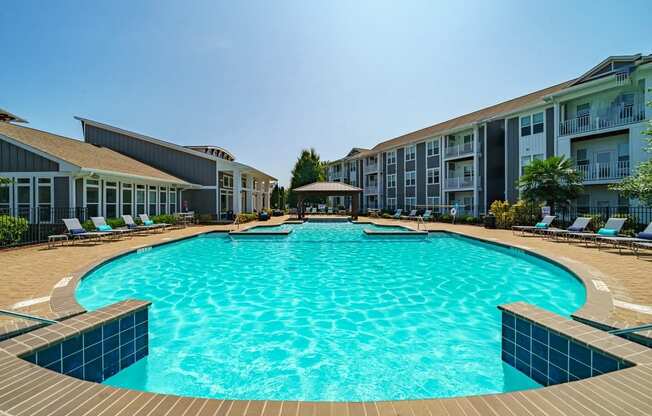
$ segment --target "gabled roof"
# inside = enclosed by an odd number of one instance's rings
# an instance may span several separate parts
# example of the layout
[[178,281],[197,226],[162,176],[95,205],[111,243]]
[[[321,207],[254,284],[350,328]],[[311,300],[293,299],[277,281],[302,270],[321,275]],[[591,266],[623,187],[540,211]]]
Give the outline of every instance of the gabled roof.
[[561,90],[571,84],[574,80],[571,80],[513,99],[440,123],[394,138],[380,143],[372,148],[370,153],[378,152],[404,145],[433,136],[441,135],[458,128],[467,127],[471,128],[473,124],[521,109],[544,103],[543,97],[547,95]]
[[584,82],[614,74],[614,73],[626,70],[628,67],[632,68],[638,64],[647,62],[652,59],[652,55],[644,56],[640,54],[628,55],[623,55],[611,56],[607,58],[576,79],[570,86],[580,84]]
[[334,193],[341,192],[348,193],[361,192],[363,189],[340,182],[315,182],[310,184],[309,184],[293,189],[294,192],[304,192],[327,193]]
[[28,148],[75,166],[85,171],[96,171],[100,173],[112,173],[133,176],[182,185],[192,185],[189,183],[122,154],[107,148],[97,146],[78,140],[27,127],[12,124],[0,121],[0,136],[4,136],[21,144]]
[[21,118],[1,108],[0,109],[0,122],[12,122],[27,123],[27,120]]

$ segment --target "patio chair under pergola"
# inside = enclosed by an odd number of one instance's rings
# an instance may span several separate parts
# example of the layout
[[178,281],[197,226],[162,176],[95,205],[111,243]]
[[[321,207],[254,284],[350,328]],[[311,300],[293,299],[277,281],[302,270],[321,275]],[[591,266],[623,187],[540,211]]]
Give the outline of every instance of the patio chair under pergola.
[[304,217],[304,200],[308,197],[318,197],[341,196],[352,196],[351,214],[352,218],[357,219],[359,208],[359,197],[362,192],[361,188],[355,187],[344,183],[336,182],[314,182],[291,190],[296,193],[298,198],[298,215],[300,219]]

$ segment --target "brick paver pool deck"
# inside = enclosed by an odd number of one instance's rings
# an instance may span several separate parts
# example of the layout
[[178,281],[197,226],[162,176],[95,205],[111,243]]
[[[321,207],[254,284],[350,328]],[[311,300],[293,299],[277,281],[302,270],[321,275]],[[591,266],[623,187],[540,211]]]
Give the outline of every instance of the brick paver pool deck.
[[[419,400],[355,403],[272,401],[241,401],[198,399],[118,389],[61,375],[22,360],[0,343],[0,414],[86,415],[113,414],[143,415],[393,415],[465,416],[478,415],[652,415],[652,357],[649,350],[634,354],[634,367],[578,381],[528,391],[447,399]],[[553,259],[576,273],[587,287],[587,304],[579,313],[580,317],[615,327],[622,327],[652,322],[652,275],[650,271],[652,256],[638,258],[610,251],[529,237],[515,236],[507,230],[488,230],[477,226],[428,223],[427,230],[443,230],[510,245]],[[229,230],[232,226],[193,226],[187,228],[94,245],[65,246],[48,249],[46,245],[0,251],[0,309],[16,309],[23,312],[49,316],[62,309],[62,293],[70,297],[79,274],[98,263],[122,252],[207,232]],[[374,219],[376,223],[405,225],[416,228],[415,222]],[[274,217],[271,223],[281,223],[287,217]],[[593,329],[576,322],[572,328]]]

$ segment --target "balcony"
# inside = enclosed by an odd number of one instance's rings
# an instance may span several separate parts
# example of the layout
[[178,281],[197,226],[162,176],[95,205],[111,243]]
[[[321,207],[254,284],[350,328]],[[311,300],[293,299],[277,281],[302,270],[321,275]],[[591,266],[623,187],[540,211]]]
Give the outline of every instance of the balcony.
[[598,131],[640,122],[645,120],[645,109],[642,103],[635,105],[626,105],[622,104],[613,108],[599,116],[592,114],[587,114],[560,122],[560,136],[572,135]]
[[445,154],[446,158],[459,157],[473,154],[473,143],[463,143],[463,144],[448,146],[446,148]]
[[575,168],[582,176],[585,182],[589,182],[612,181],[624,178],[630,175],[630,164],[628,159],[623,161],[618,161],[607,163],[592,163],[581,165],[576,165]]
[[367,195],[374,194],[378,194],[378,185],[376,184],[371,184],[364,187],[364,194]]
[[365,167],[364,173],[367,174],[376,173],[378,170],[378,163],[369,163],[371,164],[366,164]]
[[[460,176],[456,177],[449,177],[446,179],[445,186],[445,190],[457,190],[473,188],[473,184],[474,180],[473,176]],[[480,181],[478,177],[478,184]]]

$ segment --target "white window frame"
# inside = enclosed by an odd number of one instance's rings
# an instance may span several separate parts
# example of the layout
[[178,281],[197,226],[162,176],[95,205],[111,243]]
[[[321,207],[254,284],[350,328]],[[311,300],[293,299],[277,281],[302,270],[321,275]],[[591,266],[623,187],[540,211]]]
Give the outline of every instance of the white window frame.
[[395,149],[386,152],[387,157],[386,155],[387,164],[388,166],[392,165],[396,165],[396,151]]
[[[406,211],[409,210],[415,209],[417,208],[416,203],[417,205],[417,199],[415,196],[411,197],[407,197],[407,195],[404,199],[404,208]],[[413,203],[409,203],[412,202],[413,200]]]
[[416,186],[417,178],[416,174],[416,170],[411,170],[413,171],[409,171],[405,172],[405,174],[404,183],[405,187],[412,187]]
[[[164,186],[160,186],[158,189],[158,210],[159,214],[167,214],[169,210],[168,189]],[[165,201],[162,201],[162,195],[165,199]]]
[[395,197],[388,197],[387,200],[387,209],[391,210],[395,210],[397,207],[397,202]]
[[13,215],[13,187],[11,183],[3,185],[0,185],[0,189],[2,189],[7,188],[8,200],[6,203],[0,203],[0,215],[6,214],[9,215]]
[[[177,208],[178,203],[177,198],[177,189],[175,188],[169,188],[168,195],[168,199],[169,213],[173,215],[174,214],[178,212],[178,206]],[[172,209],[174,206],[174,210]]]
[[[157,186],[148,185],[147,188],[147,214],[150,215],[157,215],[158,211],[158,193],[159,191]],[[155,212],[151,212],[151,207],[153,204],[155,208],[154,211]],[[152,192],[155,196],[154,201],[151,200]]]
[[[426,142],[426,153],[427,157],[432,157],[439,156],[440,154],[440,148],[439,139],[433,139]],[[432,155],[431,153],[432,150]]]
[[436,205],[440,205],[440,197],[438,196],[427,196],[426,199],[427,208],[430,209],[436,210],[438,212],[440,211],[440,207],[435,207]]
[[[83,195],[83,206],[86,212],[88,218],[90,218],[88,207],[89,206],[88,199],[88,188],[97,188],[98,201],[91,204],[92,205],[97,205],[96,215],[102,215],[103,201],[103,196],[101,190],[101,183],[99,179],[94,179],[84,178],[84,182],[83,184],[84,188]],[[89,184],[89,181],[94,181],[98,184]]]
[[[147,199],[148,192],[147,185],[141,184],[135,184],[134,195],[134,212],[132,215],[138,216],[139,214],[143,214],[147,213],[148,206]],[[140,192],[142,196],[142,203],[138,203],[138,196]],[[138,209],[142,207],[142,212]]]
[[[428,185],[437,185],[439,184],[441,180],[440,174],[440,170],[439,166],[434,168],[428,168],[426,172],[427,176],[426,183]],[[437,172],[437,180],[435,183],[434,180],[434,172]],[[432,174],[433,182],[429,181],[431,180],[431,172]]]
[[[37,208],[37,213],[38,217],[35,217],[34,220],[43,223],[48,223],[52,222],[53,218],[54,198],[54,177],[38,177],[34,179],[36,188],[35,197],[36,198],[35,205],[38,209]],[[46,204],[40,201],[40,188],[49,188],[50,202]],[[43,218],[42,205],[47,205],[49,206],[46,217]],[[42,180],[46,180],[50,183],[41,183]]]
[[[119,215],[134,215],[135,211],[134,209],[135,201],[135,192],[134,185],[130,183],[120,183],[120,208]],[[124,203],[125,197],[124,199],[125,192],[129,192],[131,201],[130,203]],[[127,206],[130,206],[129,213],[126,213],[124,208]]]
[[[416,160],[416,145],[412,144],[414,145],[411,145],[405,146],[404,151],[405,152],[404,161],[407,162]],[[409,154],[412,157],[408,158]]]
[[233,177],[229,175],[223,175],[222,178],[222,187],[226,189],[232,189],[233,187]]
[[395,188],[397,183],[397,174],[393,173],[395,174],[388,174],[387,177],[387,187],[388,189]]
[[[120,207],[119,182],[117,181],[104,181],[103,200],[101,215],[105,216],[107,218],[115,218],[113,217],[109,217],[107,208],[110,204],[115,206],[115,211],[116,217],[118,216],[120,211]],[[108,204],[107,193],[109,189],[115,190],[115,203]],[[116,185],[109,185],[109,183],[113,183]]]

